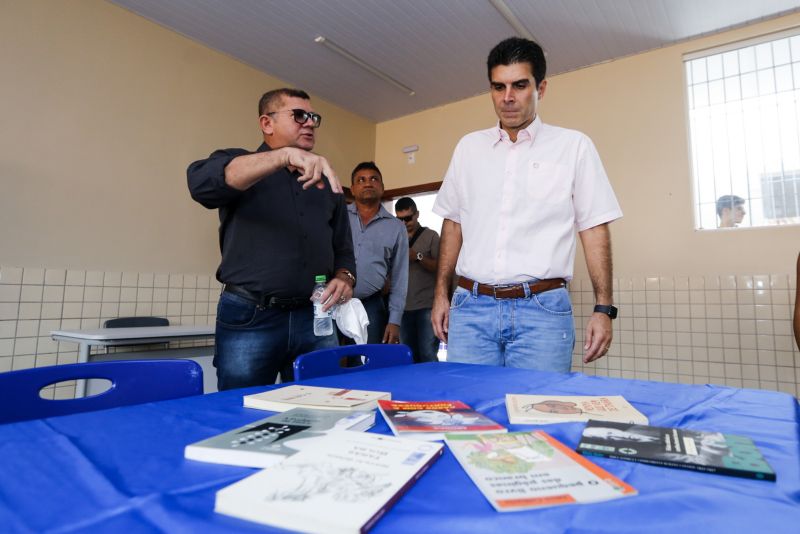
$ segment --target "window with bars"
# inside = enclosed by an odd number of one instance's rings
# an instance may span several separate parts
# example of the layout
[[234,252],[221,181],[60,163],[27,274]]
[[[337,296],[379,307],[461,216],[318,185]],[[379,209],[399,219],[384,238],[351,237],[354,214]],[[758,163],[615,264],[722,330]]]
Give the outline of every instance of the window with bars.
[[800,224],[800,28],[684,56],[689,119],[695,216],[695,228],[702,229]]

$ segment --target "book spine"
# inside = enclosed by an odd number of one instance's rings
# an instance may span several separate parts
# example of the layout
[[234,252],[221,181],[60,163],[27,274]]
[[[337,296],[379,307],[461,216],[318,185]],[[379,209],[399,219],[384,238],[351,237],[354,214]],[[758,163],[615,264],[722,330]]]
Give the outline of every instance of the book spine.
[[417,481],[444,452],[444,447],[441,447],[420,467],[416,473],[408,479],[404,485],[389,499],[386,502],[360,529],[360,533],[364,534],[370,530],[374,525]]
[[742,478],[771,481],[775,481],[776,477],[774,473],[768,473],[748,471],[716,466],[700,465],[675,462],[667,460],[662,460],[647,458],[634,457],[610,453],[604,453],[593,451],[580,450],[579,452],[586,456],[591,456],[604,457],[659,466],[670,467],[679,469],[727,475]]

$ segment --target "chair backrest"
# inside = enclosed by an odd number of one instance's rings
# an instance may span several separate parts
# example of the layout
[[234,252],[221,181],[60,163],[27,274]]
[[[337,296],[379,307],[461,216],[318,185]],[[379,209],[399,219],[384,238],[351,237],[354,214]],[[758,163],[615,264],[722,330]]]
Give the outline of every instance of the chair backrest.
[[[301,380],[323,376],[356,372],[398,365],[413,364],[413,358],[411,350],[406,344],[366,344],[364,345],[352,345],[323,349],[300,355],[294,362],[294,380]],[[360,357],[362,364],[355,367],[342,367],[342,360],[346,358],[352,359]]]
[[144,316],[139,316],[137,317],[124,317],[111,319],[104,321],[103,326],[105,328],[118,328],[141,327],[164,326],[169,326],[169,322],[168,318]]
[[[71,364],[34,368],[0,373],[0,423],[4,423],[55,416],[203,394],[203,375],[201,366],[194,361],[183,359],[166,360],[125,360]],[[63,381],[81,379],[108,379],[111,383],[111,387],[99,394],[81,398],[53,400],[41,398],[40,393],[42,388]]]

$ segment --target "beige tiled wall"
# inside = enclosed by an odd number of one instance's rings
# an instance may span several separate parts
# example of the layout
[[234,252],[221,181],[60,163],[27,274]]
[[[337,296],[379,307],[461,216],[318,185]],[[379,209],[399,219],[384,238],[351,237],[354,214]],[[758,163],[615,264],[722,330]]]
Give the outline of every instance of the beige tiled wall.
[[[24,268],[2,265],[0,269],[0,372],[33,367],[77,362],[78,344],[52,341],[49,334],[52,330],[98,328],[107,319],[126,316],[154,316],[167,317],[171,324],[182,325],[214,324],[220,286],[214,278],[207,275],[66,270],[60,269]],[[71,398],[74,394],[74,383],[66,383],[49,392],[57,398]],[[178,343],[170,343],[171,348],[208,344],[204,341],[186,341]]]
[[614,300],[621,311],[615,324],[614,341],[607,356],[589,365],[582,364],[584,329],[595,301],[589,280],[574,281],[570,289],[575,307],[577,337],[572,369],[595,375],[696,384],[707,383],[739,387],[777,390],[797,396],[800,392],[800,354],[793,339],[792,322],[796,279],[786,274],[733,275],[621,278],[615,280]]
[[[595,301],[589,280],[575,280],[570,288],[575,310],[577,337],[572,369],[594,375],[699,384],[707,383],[784,391],[797,396],[800,392],[800,353],[794,343],[791,324],[796,280],[787,274],[768,275],[616,278],[614,299],[621,311],[615,324],[614,341],[607,356],[589,365],[582,364],[583,331]],[[0,371],[73,362],[77,361],[77,344],[51,341],[49,334],[51,330],[99,327],[105,319],[123,316],[150,315],[167,317],[172,324],[213,324],[220,287],[214,277],[192,274],[83,271],[0,266]],[[60,399],[74,395],[73,385],[64,385],[51,392]],[[191,341],[170,346],[193,346],[207,342]]]

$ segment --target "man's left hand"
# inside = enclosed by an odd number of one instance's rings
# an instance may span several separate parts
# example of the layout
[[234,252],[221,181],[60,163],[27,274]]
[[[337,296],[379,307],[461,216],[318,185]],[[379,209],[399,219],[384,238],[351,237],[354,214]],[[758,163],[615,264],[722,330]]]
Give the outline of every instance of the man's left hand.
[[325,303],[323,307],[323,311],[326,311],[335,305],[345,303],[351,299],[353,294],[350,283],[340,278],[336,278],[331,279],[322,295],[321,300]]
[[385,330],[383,338],[382,343],[389,344],[396,344],[400,342],[399,337],[399,333],[400,329],[399,325],[388,323]]
[[591,362],[605,356],[610,348],[613,336],[612,329],[612,323],[610,317],[603,313],[593,313],[588,322],[585,333],[585,342],[584,349],[585,353],[583,361],[587,363]]

